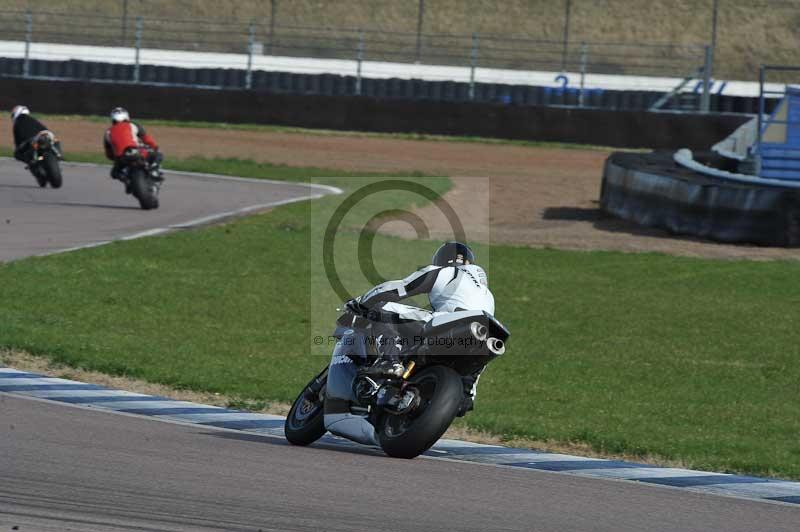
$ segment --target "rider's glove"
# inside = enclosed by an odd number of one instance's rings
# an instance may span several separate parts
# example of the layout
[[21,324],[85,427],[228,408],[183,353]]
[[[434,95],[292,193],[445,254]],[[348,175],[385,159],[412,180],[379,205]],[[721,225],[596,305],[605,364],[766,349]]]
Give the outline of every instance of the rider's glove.
[[356,299],[351,299],[345,305],[348,310],[360,316],[366,316],[369,310],[366,306],[362,304]]
[[370,321],[374,322],[378,322],[382,321],[382,314],[380,310],[376,308],[373,308],[368,310],[366,314],[366,318]]

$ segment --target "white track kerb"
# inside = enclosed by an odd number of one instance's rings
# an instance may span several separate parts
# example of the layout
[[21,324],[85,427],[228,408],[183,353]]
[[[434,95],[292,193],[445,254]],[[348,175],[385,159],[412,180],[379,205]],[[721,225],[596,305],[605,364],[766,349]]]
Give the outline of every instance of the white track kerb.
[[[751,499],[780,504],[800,505],[800,482],[670,468],[612,460],[606,460],[442,439],[423,456],[430,459],[450,460],[502,467],[507,467],[620,481],[631,481],[646,485],[665,487],[732,497]],[[212,430],[235,430],[270,438],[283,438],[284,416],[252,413],[136,393],[0,367],[0,393],[40,400],[55,401],[76,407],[95,409],[124,415],[147,416],[163,422],[198,425]],[[314,446],[342,446],[371,453],[376,451],[327,434]]]
[[[309,194],[277,201],[252,205],[229,211],[225,211],[163,227],[159,227],[118,237],[110,240],[104,240],[73,247],[48,251],[37,256],[45,256],[101,246],[117,241],[131,240],[145,237],[158,235],[181,229],[188,229],[222,221],[228,219],[279,206],[297,202],[322,198],[326,195],[344,193],[338,187],[294,181],[283,181],[253,178],[234,177],[215,174],[170,170],[166,169],[167,173],[209,179],[255,183],[302,186],[309,189]],[[75,166],[103,167],[104,165],[89,163],[70,163]]]

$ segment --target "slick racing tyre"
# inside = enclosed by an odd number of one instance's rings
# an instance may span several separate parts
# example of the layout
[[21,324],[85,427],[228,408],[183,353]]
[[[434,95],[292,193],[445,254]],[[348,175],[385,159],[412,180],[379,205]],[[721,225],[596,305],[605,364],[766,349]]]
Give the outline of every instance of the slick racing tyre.
[[143,210],[149,210],[159,208],[159,202],[157,194],[157,187],[149,181],[142,170],[137,170],[133,172],[131,179],[132,194],[138,199]]
[[34,176],[36,180],[38,185],[42,188],[46,187],[48,182],[48,178],[45,170],[42,164],[36,163],[31,163],[29,167],[30,172]]
[[43,171],[46,175],[47,181],[50,183],[51,187],[56,189],[62,187],[62,176],[58,158],[51,152],[46,152],[43,156],[42,167]]
[[326,433],[324,422],[324,387],[316,394],[309,394],[307,390],[319,377],[311,380],[293,404],[285,422],[284,431],[286,439],[294,445],[306,446],[316,441]]
[[410,380],[410,385],[418,389],[420,400],[419,405],[406,414],[399,415],[385,414],[379,426],[379,441],[382,448],[389,456],[400,458],[414,458],[427,450],[442,436],[458,413],[464,397],[464,389],[461,376],[451,369],[443,366],[432,366],[421,371]]

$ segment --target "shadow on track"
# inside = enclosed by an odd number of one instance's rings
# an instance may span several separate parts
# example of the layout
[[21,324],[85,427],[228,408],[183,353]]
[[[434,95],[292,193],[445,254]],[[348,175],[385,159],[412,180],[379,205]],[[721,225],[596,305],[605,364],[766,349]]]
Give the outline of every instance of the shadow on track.
[[98,204],[88,203],[66,202],[50,202],[28,201],[27,203],[42,205],[52,205],[61,206],[80,207],[91,208],[108,209],[141,210],[139,206],[133,205],[120,205]]
[[0,188],[9,188],[30,189],[38,189],[43,188],[36,185],[29,185],[9,184],[0,184]]
[[[344,439],[340,440],[333,438],[329,433],[322,438],[307,448],[313,449],[321,449],[345,453],[387,459],[392,460],[383,451],[377,448],[359,445]],[[198,434],[231,440],[251,442],[264,443],[271,445],[296,447],[298,449],[302,449],[303,447],[291,445],[288,441],[279,437],[244,432],[240,433],[228,432],[219,431],[221,432],[199,432]]]

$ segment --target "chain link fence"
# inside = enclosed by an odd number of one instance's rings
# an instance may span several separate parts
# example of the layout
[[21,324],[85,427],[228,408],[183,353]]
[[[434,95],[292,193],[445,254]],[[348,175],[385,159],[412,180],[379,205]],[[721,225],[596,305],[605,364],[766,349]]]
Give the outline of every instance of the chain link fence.
[[[457,0],[232,0],[73,0],[69,2],[42,4],[33,0],[5,0],[3,13],[21,12],[28,8],[36,12],[34,23],[35,28],[57,28],[66,42],[86,36],[79,19],[86,19],[87,29],[97,37],[104,33],[109,46],[133,46],[134,20],[138,16],[159,21],[185,19],[181,33],[188,33],[194,23],[213,33],[227,31],[230,24],[245,25],[252,20],[262,28],[258,39],[266,43],[289,45],[310,29],[328,28],[318,36],[315,31],[307,37],[326,52],[334,43],[324,41],[344,39],[358,29],[390,35],[402,31],[405,44],[404,54],[423,62],[425,49],[434,46],[435,36],[447,33],[470,37],[473,32],[481,35],[516,36],[545,40],[556,50],[576,47],[581,42],[616,42],[635,48],[638,43],[659,43],[666,47],[707,42],[712,48],[713,73],[719,78],[756,81],[759,64],[796,64],[800,62],[800,0],[677,0],[670,2],[653,2],[649,0]],[[16,24],[10,31],[20,33]]]
[[[114,17],[98,15],[21,11],[0,12],[0,54],[24,50],[26,65],[31,55],[31,45],[53,43],[108,48],[104,50],[96,48],[80,50],[82,58],[99,61],[118,62],[142,61],[141,50],[154,50],[247,55],[246,61],[231,58],[226,67],[253,69],[254,59],[267,56],[277,57],[344,60],[353,63],[345,67],[346,74],[361,73],[361,62],[386,63],[387,77],[391,76],[392,64],[436,65],[465,68],[462,79],[475,80],[475,69],[494,69],[518,71],[569,72],[584,74],[606,74],[671,77],[683,77],[703,66],[705,59],[703,45],[641,43],[575,42],[474,33],[465,35],[378,31],[368,29],[285,26],[257,22],[226,22],[215,19],[163,19],[143,17]],[[36,58],[46,60],[59,60],[65,56],[64,49],[36,47]],[[180,55],[182,66],[189,68],[208,63],[209,57]],[[302,61],[294,61],[295,68],[303,68]]]

